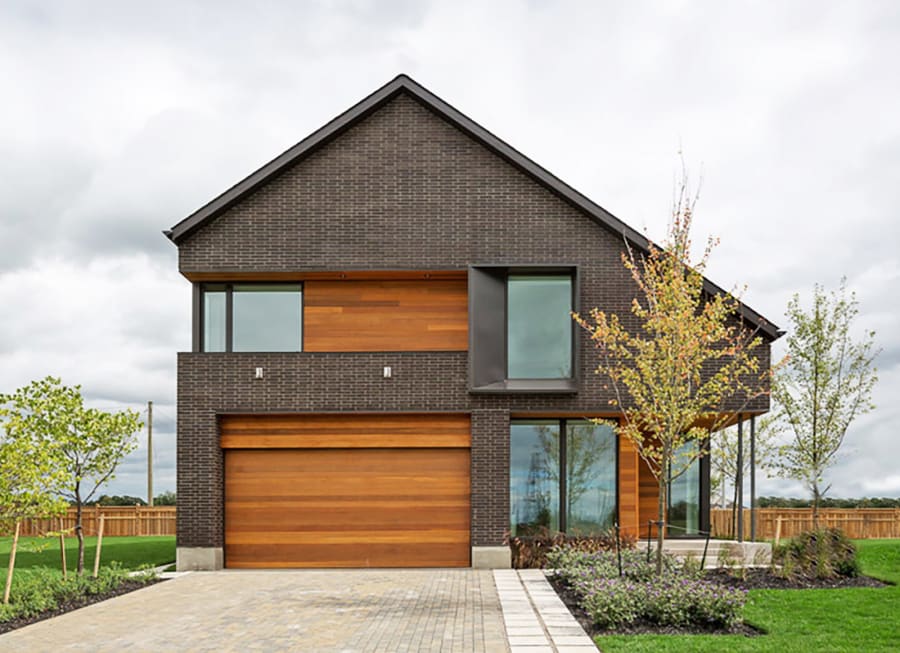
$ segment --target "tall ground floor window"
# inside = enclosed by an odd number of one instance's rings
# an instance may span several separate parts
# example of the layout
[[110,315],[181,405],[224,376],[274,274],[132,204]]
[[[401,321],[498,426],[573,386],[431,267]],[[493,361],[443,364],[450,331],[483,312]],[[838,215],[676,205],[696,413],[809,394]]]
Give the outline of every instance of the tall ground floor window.
[[[697,457],[692,463],[682,474],[671,482],[669,490],[668,533],[669,537],[680,537],[700,534],[704,527],[701,521],[704,514],[702,496],[703,460]],[[686,442],[676,455],[683,454],[695,453],[700,446],[698,441]]]
[[612,427],[581,420],[515,420],[510,423],[510,530],[513,535],[526,535],[542,528],[570,533],[587,534],[603,532],[615,524],[617,505],[617,441]]

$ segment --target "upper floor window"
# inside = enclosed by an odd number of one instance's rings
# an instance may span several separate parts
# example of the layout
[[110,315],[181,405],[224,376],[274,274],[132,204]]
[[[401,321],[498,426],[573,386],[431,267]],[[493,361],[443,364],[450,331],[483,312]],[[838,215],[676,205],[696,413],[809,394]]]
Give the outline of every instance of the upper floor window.
[[577,341],[574,321],[570,315],[576,307],[577,289],[577,268],[573,266],[478,266],[469,268],[469,354],[470,390],[474,392],[499,392],[572,393],[577,391]]
[[507,379],[552,379],[572,377],[572,278],[568,275],[509,275],[507,282]]
[[207,284],[202,287],[202,327],[202,352],[294,352],[302,350],[302,287],[298,284]]

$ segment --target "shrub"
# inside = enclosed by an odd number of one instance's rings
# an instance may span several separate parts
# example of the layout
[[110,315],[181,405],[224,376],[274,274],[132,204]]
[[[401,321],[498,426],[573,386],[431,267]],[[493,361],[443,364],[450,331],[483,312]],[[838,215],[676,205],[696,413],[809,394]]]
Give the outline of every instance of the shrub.
[[[555,533],[543,528],[531,534],[507,537],[511,549],[512,557],[512,566],[517,569],[542,568],[547,566],[547,553],[555,547],[566,547],[579,551],[589,553],[601,551],[615,551],[616,545],[616,536],[614,528],[603,533],[590,535]],[[636,537],[632,535],[620,535],[619,540],[620,549],[633,549],[636,544]]]
[[20,571],[15,575],[9,604],[4,605],[0,604],[0,621],[6,621],[19,617],[31,617],[56,608],[60,605],[86,597],[103,594],[118,588],[128,581],[135,581],[145,583],[155,578],[155,574],[142,574],[130,577],[129,572],[114,562],[110,566],[101,568],[96,579],[88,575],[71,575],[64,580],[58,570],[41,567],[32,568],[26,571]]
[[[645,580],[656,575],[655,558],[648,560],[646,552],[635,549],[622,550],[618,556],[615,551],[586,552],[566,545],[553,547],[546,555],[548,565],[555,569],[558,575],[567,582],[571,582],[571,576],[580,575],[583,570],[594,578],[619,578],[619,557],[621,557],[622,577],[634,580]],[[699,574],[699,565],[685,565],[669,554],[664,553],[663,558],[664,569],[668,571],[679,569],[685,574],[695,576]]]
[[788,578],[798,576],[824,579],[842,577],[854,577],[859,575],[859,565],[854,544],[840,529],[823,529],[803,533],[780,546],[773,553],[773,563],[781,566],[781,574]]
[[746,591],[728,588],[702,579],[698,565],[681,565],[671,555],[664,555],[664,574],[657,575],[654,561],[648,561],[644,552],[633,550],[621,551],[623,575],[619,576],[618,560],[615,552],[602,551],[589,553],[566,547],[556,547],[547,554],[548,561],[557,568],[557,574],[578,594],[580,604],[598,627],[611,628],[629,625],[641,620],[661,625],[678,626],[693,625],[730,628],[742,621],[742,611],[746,598]]

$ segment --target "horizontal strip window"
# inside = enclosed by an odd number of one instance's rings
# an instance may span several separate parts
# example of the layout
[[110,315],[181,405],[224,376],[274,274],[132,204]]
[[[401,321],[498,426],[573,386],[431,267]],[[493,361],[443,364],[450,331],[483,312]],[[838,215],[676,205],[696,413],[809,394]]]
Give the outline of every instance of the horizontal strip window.
[[302,284],[202,284],[200,292],[199,329],[201,337],[200,350],[206,352],[302,352]]

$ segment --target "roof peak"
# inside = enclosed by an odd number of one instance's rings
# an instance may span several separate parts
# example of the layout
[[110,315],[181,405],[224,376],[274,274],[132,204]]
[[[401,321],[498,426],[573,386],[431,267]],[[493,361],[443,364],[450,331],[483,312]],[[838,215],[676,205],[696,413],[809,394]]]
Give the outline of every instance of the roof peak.
[[[163,233],[176,244],[215,218],[285,169],[301,160],[388,103],[399,93],[405,91],[418,102],[570,204],[574,206],[595,222],[644,250],[649,248],[650,242],[645,236],[626,224],[615,216],[434,94],[405,73],[400,73],[391,80],[272,160]],[[742,303],[743,317],[757,326],[767,335],[774,339],[782,333],[760,315]],[[722,293],[726,291],[707,279],[704,285],[709,293]]]

